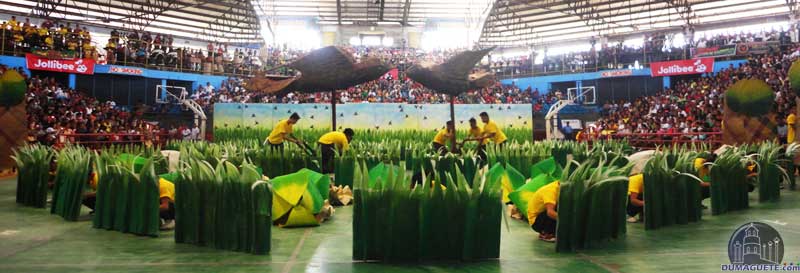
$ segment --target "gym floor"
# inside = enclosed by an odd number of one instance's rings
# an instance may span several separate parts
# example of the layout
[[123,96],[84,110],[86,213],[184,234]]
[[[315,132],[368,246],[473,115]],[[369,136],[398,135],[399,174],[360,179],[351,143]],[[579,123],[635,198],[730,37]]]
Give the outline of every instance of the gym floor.
[[337,208],[332,220],[318,227],[288,229],[272,227],[272,249],[270,255],[260,256],[174,243],[171,232],[162,232],[159,238],[142,237],[92,228],[89,218],[76,222],[67,222],[43,209],[37,209],[18,206],[15,202],[16,178],[0,179],[0,272],[291,272],[598,272],[701,272],[720,271],[720,264],[728,264],[727,243],[734,230],[750,221],[759,221],[771,224],[781,235],[785,244],[784,262],[800,263],[800,221],[796,220],[800,212],[800,192],[783,191],[781,202],[764,204],[757,203],[755,192],[751,196],[751,209],[712,217],[707,209],[703,219],[698,223],[668,227],[653,231],[645,231],[641,223],[629,224],[626,238],[609,244],[606,248],[573,253],[555,253],[553,244],[539,241],[536,234],[522,221],[510,220],[508,229],[503,227],[500,260],[467,263],[445,262],[417,264],[387,264],[352,261],[351,251],[352,231],[352,206]]

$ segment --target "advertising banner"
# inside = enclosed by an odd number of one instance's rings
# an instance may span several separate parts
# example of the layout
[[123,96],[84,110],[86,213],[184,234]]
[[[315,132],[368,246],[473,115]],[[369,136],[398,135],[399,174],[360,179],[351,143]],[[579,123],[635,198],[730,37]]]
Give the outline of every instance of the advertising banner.
[[770,41],[768,42],[755,42],[741,43],[737,44],[736,50],[736,54],[739,55],[764,54],[771,52],[776,52],[780,50],[780,44],[776,41]]
[[695,53],[694,58],[719,57],[723,57],[732,56],[736,54],[736,45],[722,45],[724,46],[719,46],[703,48],[697,48]]
[[701,59],[684,60],[661,62],[655,62],[650,64],[651,74],[654,77],[666,76],[681,75],[700,74],[714,71],[713,70],[714,62],[714,58],[699,58]]
[[117,74],[129,75],[136,76],[143,76],[144,74],[144,70],[140,68],[127,67],[121,66],[115,66],[111,65],[113,66],[109,66],[109,70],[108,73]]
[[83,74],[93,74],[94,72],[95,61],[90,59],[51,59],[31,54],[26,54],[26,62],[28,70],[39,70]]
[[602,78],[613,77],[620,77],[631,76],[634,72],[630,69],[625,69],[623,70],[617,70],[605,71],[601,72],[601,76]]

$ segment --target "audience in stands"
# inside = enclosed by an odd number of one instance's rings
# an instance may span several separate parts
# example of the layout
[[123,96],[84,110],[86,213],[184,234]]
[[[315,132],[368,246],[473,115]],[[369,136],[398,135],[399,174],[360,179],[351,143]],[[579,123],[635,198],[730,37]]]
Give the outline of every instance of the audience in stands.
[[24,22],[18,20],[15,15],[11,19],[0,24],[0,30],[2,33],[3,47],[3,54],[9,54],[13,55],[25,53],[38,52],[45,54],[49,54],[56,53],[62,56],[86,58],[98,60],[98,55],[95,47],[92,43],[90,31],[76,23],[74,27],[69,23],[57,25],[50,20],[46,20],[38,26],[30,22],[28,18],[24,19]]
[[[112,101],[101,102],[80,92],[61,86],[52,78],[42,78],[35,76],[28,79],[28,91],[26,99],[27,118],[29,130],[27,141],[52,145],[57,143],[72,142],[77,140],[73,137],[58,136],[62,134],[108,134],[91,140],[122,142],[141,138],[125,134],[144,134],[148,137],[155,138],[154,133],[159,131],[158,125],[149,123],[142,119],[144,108],[136,106],[133,112],[119,107]],[[0,67],[0,71],[5,71],[6,67]]]
[[[800,50],[796,46],[790,50],[776,53],[750,57],[746,63],[738,67],[732,65],[715,75],[709,75],[691,80],[681,81],[652,96],[640,97],[631,102],[621,101],[606,102],[601,109],[602,118],[598,122],[598,131],[605,134],[618,133],[696,133],[721,131],[723,114],[723,94],[736,81],[740,79],[763,79],[776,91],[775,110],[780,124],[785,123],[785,119],[789,114],[790,109],[794,108],[796,95],[791,90],[787,76],[787,72],[792,62],[800,57]],[[706,137],[702,134],[688,137],[701,139]]]
[[[449,103],[449,96],[434,92],[410,80],[393,79],[390,73],[380,79],[337,92],[337,102],[342,103],[398,103],[421,104]],[[214,103],[286,103],[290,104],[309,103],[330,103],[330,93],[326,92],[314,93],[302,93],[292,92],[280,95],[264,95],[247,92],[242,86],[243,80],[236,78],[231,78],[223,82],[218,91],[206,86],[199,87],[189,96],[210,112]],[[538,90],[521,90],[517,87],[512,85],[502,85],[498,83],[491,87],[465,93],[457,97],[455,103],[460,104],[525,104],[535,100],[541,107],[556,101],[555,96],[551,95],[540,97]]]

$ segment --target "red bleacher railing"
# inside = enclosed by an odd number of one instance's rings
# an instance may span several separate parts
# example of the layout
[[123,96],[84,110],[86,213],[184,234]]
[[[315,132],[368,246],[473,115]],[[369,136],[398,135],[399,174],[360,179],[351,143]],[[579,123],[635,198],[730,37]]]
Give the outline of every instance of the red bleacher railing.
[[654,148],[658,146],[669,146],[685,144],[705,144],[710,146],[709,148],[714,149],[722,145],[722,132],[695,132],[691,133],[617,133],[598,136],[583,140],[590,142],[597,140],[607,140],[611,139],[620,140],[626,140],[632,146],[638,148]]
[[152,134],[132,133],[90,133],[84,134],[73,133],[69,134],[59,134],[57,137],[57,141],[54,146],[58,148],[62,147],[67,144],[75,144],[94,149],[115,145],[138,144],[144,144],[149,141],[150,141],[152,145],[161,146],[166,143],[167,140],[171,139],[170,135],[157,133]]

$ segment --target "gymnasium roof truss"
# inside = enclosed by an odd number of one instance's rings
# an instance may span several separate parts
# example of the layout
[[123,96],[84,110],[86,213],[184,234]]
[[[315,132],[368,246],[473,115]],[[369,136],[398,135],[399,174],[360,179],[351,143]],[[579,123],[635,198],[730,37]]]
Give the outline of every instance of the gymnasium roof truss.
[[657,32],[680,32],[684,27],[717,28],[752,23],[762,23],[788,20],[791,14],[800,14],[797,0],[725,0],[581,0],[498,0],[494,4],[486,20],[479,42],[485,46],[528,46],[587,41],[594,37],[623,38]]
[[0,8],[9,13],[23,16],[62,21],[77,21],[79,24],[141,32],[145,31],[172,34],[176,37],[217,42],[241,44],[263,43],[259,31],[260,25],[250,0],[0,0]]
[[253,0],[263,7],[263,13],[282,18],[293,19],[306,19],[310,18],[322,24],[345,25],[364,25],[368,26],[381,25],[422,26],[429,20],[463,21],[466,14],[473,14],[476,6],[487,6],[493,0]]

